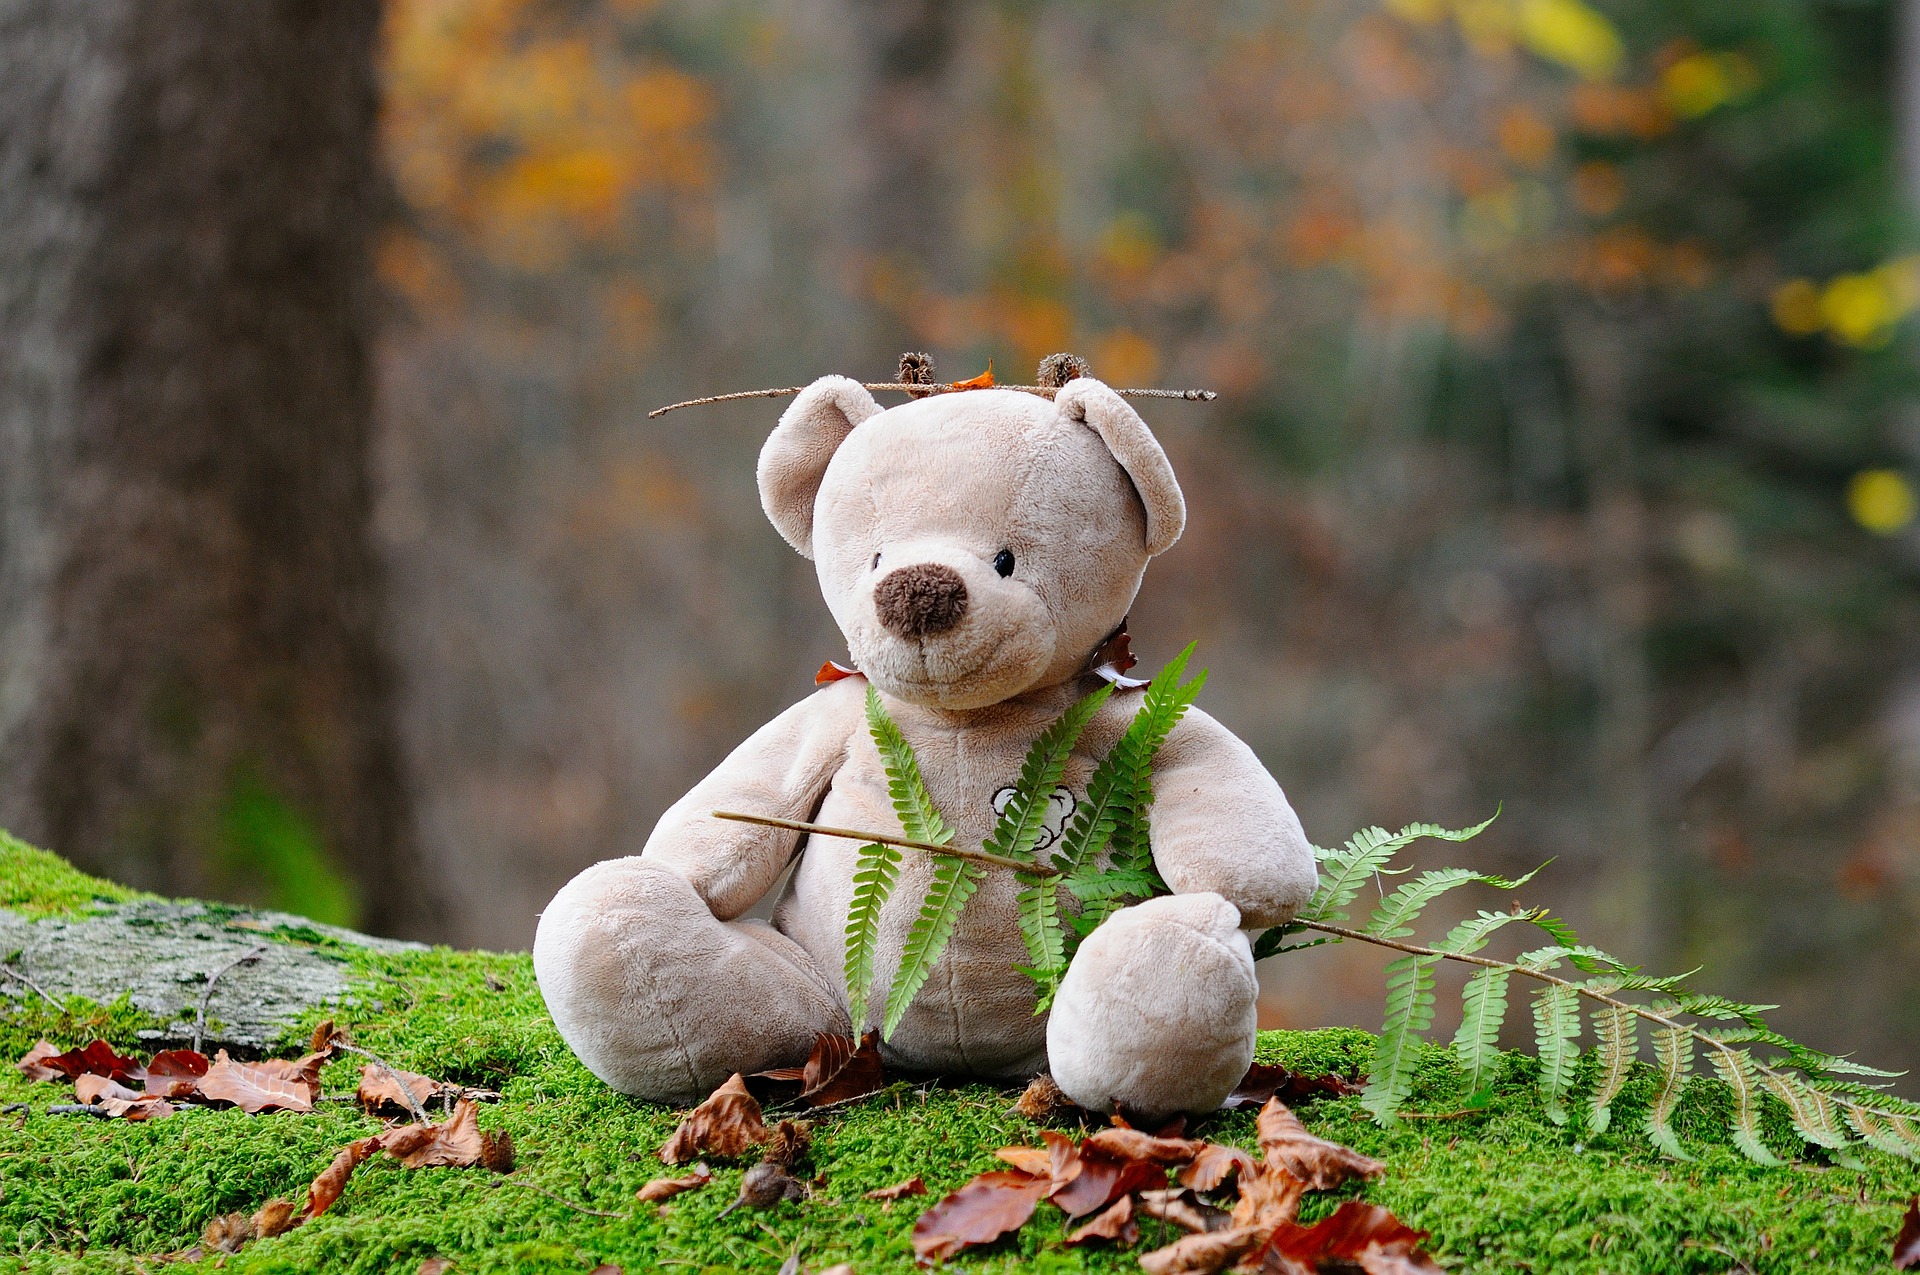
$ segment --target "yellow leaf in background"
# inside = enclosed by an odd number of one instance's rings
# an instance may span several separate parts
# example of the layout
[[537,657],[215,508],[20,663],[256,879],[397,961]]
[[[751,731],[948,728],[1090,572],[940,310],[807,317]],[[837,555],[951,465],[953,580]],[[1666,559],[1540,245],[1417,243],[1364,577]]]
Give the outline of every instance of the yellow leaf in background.
[[1873,274],[1850,274],[1837,277],[1829,283],[1821,294],[1820,309],[1826,325],[1836,339],[1853,346],[1868,347],[1882,344],[1889,329],[1901,316],[1893,294],[1885,282]]
[[1776,325],[1784,331],[1794,336],[1810,336],[1825,327],[1826,319],[1822,308],[1820,288],[1809,279],[1797,278],[1785,282],[1775,287],[1770,300],[1771,312]]
[[1626,54],[1623,41],[1609,20],[1580,0],[1521,0],[1519,11],[1519,33],[1524,44],[1539,57],[1561,64],[1590,80],[1608,80],[1616,74]]
[[1744,54],[1723,52],[1697,52],[1678,59],[1666,68],[1662,75],[1662,89],[1671,109],[1682,117],[1697,118],[1744,96],[1758,86],[1760,79],[1757,67]]
[[1095,375],[1111,386],[1150,385],[1157,375],[1159,368],[1159,356],[1150,342],[1137,333],[1123,329],[1112,333],[1097,342],[1091,360]]
[[1876,535],[1893,535],[1912,522],[1916,513],[1916,497],[1913,487],[1903,475],[1892,469],[1871,469],[1858,472],[1847,485],[1846,498],[1848,511],[1858,525]]

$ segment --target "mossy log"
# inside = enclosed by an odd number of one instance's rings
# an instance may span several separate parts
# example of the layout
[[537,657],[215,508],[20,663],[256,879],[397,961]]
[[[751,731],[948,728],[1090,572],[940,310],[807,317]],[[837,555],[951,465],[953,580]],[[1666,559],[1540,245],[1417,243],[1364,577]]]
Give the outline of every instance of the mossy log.
[[[994,1148],[1037,1141],[1038,1128],[1012,1111],[1015,1094],[989,1085],[897,1084],[876,1098],[823,1115],[814,1140],[813,1168],[825,1178],[809,1200],[719,1216],[736,1195],[744,1165],[715,1165],[715,1182],[660,1209],[635,1202],[636,1188],[670,1172],[655,1156],[679,1113],[614,1094],[581,1067],[552,1029],[525,955],[369,944],[293,920],[210,907],[163,909],[13,841],[0,844],[0,924],[173,915],[194,926],[226,929],[209,946],[272,944],[276,963],[321,960],[340,977],[301,1008],[281,1003],[278,1047],[291,1055],[323,1017],[349,1026],[357,1043],[406,1068],[504,1094],[481,1111],[482,1127],[512,1132],[520,1164],[510,1180],[479,1169],[410,1171],[377,1160],[358,1172],[333,1210],[310,1224],[221,1258],[223,1272],[414,1272],[431,1256],[452,1259],[454,1272],[581,1272],[605,1261],[629,1271],[773,1272],[794,1252],[807,1270],[847,1261],[862,1275],[913,1270],[909,1233],[922,1200],[882,1207],[863,1194],[920,1174],[936,1198],[996,1164]],[[1619,1098],[1612,1130],[1595,1138],[1546,1120],[1533,1085],[1533,1060],[1510,1055],[1490,1105],[1471,1111],[1450,1054],[1427,1050],[1406,1121],[1385,1129],[1353,1099],[1317,1100],[1300,1111],[1311,1130],[1385,1161],[1389,1170],[1364,1193],[1433,1235],[1429,1246],[1448,1269],[1467,1272],[1885,1272],[1903,1204],[1920,1186],[1920,1167],[1867,1151],[1859,1170],[1809,1160],[1776,1169],[1754,1165],[1724,1143],[1726,1093],[1709,1080],[1690,1089],[1677,1122],[1693,1162],[1662,1159],[1637,1131],[1654,1083],[1644,1067]],[[191,1245],[211,1218],[303,1192],[339,1146],[382,1127],[352,1103],[325,1103],[310,1116],[193,1109],[144,1125],[45,1114],[65,1094],[0,1067],[0,1103],[28,1105],[0,1121],[0,1251],[25,1272],[124,1272]],[[181,1020],[98,984],[57,1011],[21,984],[0,985],[0,1046],[15,1058],[42,1035],[66,1046],[99,1036],[139,1052]],[[1012,1241],[949,1262],[959,1272],[1137,1270],[1136,1253],[1064,1248],[1060,1214],[1044,1207]],[[1260,1058],[1316,1071],[1364,1069],[1374,1038],[1355,1029],[1264,1033]],[[1251,1110],[1207,1119],[1206,1137],[1253,1146]],[[325,1092],[351,1092],[362,1063],[352,1058],[328,1067]],[[1776,1108],[1767,1133],[1782,1153],[1805,1154]],[[1308,1220],[1332,1209],[1339,1196],[1311,1201]],[[1149,1220],[1143,1247],[1171,1239]]]

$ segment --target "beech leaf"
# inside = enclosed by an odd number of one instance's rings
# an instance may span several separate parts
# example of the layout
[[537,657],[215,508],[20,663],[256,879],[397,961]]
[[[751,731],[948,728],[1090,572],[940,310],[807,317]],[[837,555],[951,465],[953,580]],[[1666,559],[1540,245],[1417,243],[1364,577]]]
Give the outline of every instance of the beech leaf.
[[170,1098],[188,1098],[196,1093],[199,1080],[207,1074],[211,1063],[204,1054],[194,1050],[181,1049],[162,1051],[154,1055],[145,1068],[144,1087],[147,1092]]
[[1305,1186],[1286,1170],[1263,1164],[1254,1164],[1250,1172],[1242,1172],[1239,1181],[1239,1196],[1232,1213],[1233,1226],[1256,1226],[1269,1230],[1296,1217]]
[[[1326,1266],[1359,1266],[1372,1275],[1441,1275],[1441,1268],[1417,1246],[1429,1233],[1405,1225],[1389,1210],[1357,1200],[1344,1201],[1333,1214],[1308,1228],[1287,1221],[1276,1228],[1257,1258],[1263,1260],[1269,1254],[1294,1262],[1308,1270]],[[1259,1269],[1260,1260],[1250,1260],[1248,1264]]]
[[1153,1160],[1120,1158],[1092,1145],[1090,1139],[1079,1148],[1078,1161],[1079,1171],[1063,1185],[1050,1189],[1050,1198],[1070,1217],[1081,1217],[1106,1207],[1119,1197],[1136,1191],[1163,1188],[1166,1183],[1166,1167]]
[[949,383],[949,388],[956,390],[967,390],[993,387],[995,383],[992,367],[992,360],[990,360],[987,369],[982,373],[966,380]]
[[678,1164],[703,1156],[738,1158],[753,1146],[766,1141],[769,1135],[763,1120],[759,1104],[747,1090],[742,1075],[735,1073],[681,1121],[658,1155],[667,1164]]
[[1020,1171],[1037,1176],[1052,1176],[1052,1155],[1045,1148],[1021,1147],[1004,1147],[995,1151],[995,1156]]
[[458,1101],[450,1118],[442,1124],[410,1124],[379,1135],[381,1147],[411,1169],[433,1166],[468,1167],[483,1164],[500,1172],[511,1171],[511,1141],[505,1135],[491,1136],[480,1130],[477,1120],[477,1106],[472,1099],[463,1098]]
[[123,1083],[138,1083],[144,1071],[136,1059],[119,1055],[103,1040],[97,1039],[82,1047],[42,1057],[38,1061],[40,1065],[54,1070],[59,1075],[73,1079],[85,1074],[103,1075]]
[[1139,1228],[1134,1216],[1133,1196],[1123,1196],[1089,1221],[1072,1231],[1065,1239],[1066,1245],[1075,1246],[1094,1240],[1111,1241],[1122,1247],[1130,1246],[1139,1240]]
[[1248,1153],[1238,1148],[1217,1144],[1207,1143],[1188,1165],[1180,1170],[1176,1179],[1181,1186],[1203,1193],[1215,1190],[1229,1177],[1238,1176],[1244,1179],[1248,1172],[1254,1168],[1254,1161]]
[[879,1032],[867,1031],[857,1046],[851,1037],[823,1034],[817,1038],[803,1071],[803,1086],[798,1100],[806,1106],[823,1106],[876,1092],[886,1084],[883,1063],[878,1048]]
[[211,1101],[230,1103],[251,1114],[272,1109],[311,1112],[318,1087],[286,1076],[281,1068],[270,1069],[262,1065],[233,1062],[225,1049],[219,1051],[206,1074],[199,1079],[196,1088],[200,1096]]
[[1383,1164],[1349,1148],[1312,1135],[1285,1105],[1273,1097],[1262,1107],[1257,1120],[1257,1135],[1267,1165],[1283,1169],[1313,1190],[1330,1190],[1355,1177],[1370,1178],[1385,1170]]
[[342,1193],[353,1171],[380,1147],[381,1138],[376,1135],[359,1139],[342,1148],[327,1167],[310,1185],[305,1216],[310,1219],[326,1212]]
[[47,1064],[47,1060],[59,1055],[62,1051],[45,1039],[40,1039],[14,1065],[29,1081],[43,1082],[61,1078],[64,1072]]
[[712,1182],[712,1174],[705,1162],[696,1164],[690,1174],[677,1178],[656,1179],[645,1184],[636,1192],[636,1199],[643,1203],[661,1203],[687,1191],[704,1187]]
[[917,1175],[902,1182],[889,1186],[865,1192],[863,1198],[879,1201],[889,1205],[893,1202],[911,1196],[925,1196],[928,1190],[922,1177]]
[[1208,1233],[1227,1229],[1232,1225],[1231,1214],[1226,1210],[1202,1203],[1191,1190],[1177,1188],[1142,1192],[1138,1196],[1141,1212],[1192,1233]]
[[1916,1195],[1910,1202],[1893,1248],[1893,1265],[1897,1271],[1908,1271],[1920,1268],[1920,1195]]
[[923,1213],[913,1228],[911,1243],[921,1263],[941,1261],[965,1250],[992,1242],[1024,1225],[1050,1186],[1050,1178],[1006,1170],[984,1172]]
[[1245,1077],[1222,1104],[1222,1109],[1233,1109],[1245,1105],[1262,1104],[1275,1097],[1290,1107],[1317,1097],[1337,1097],[1360,1093],[1363,1087],[1333,1073],[1311,1076],[1295,1072],[1283,1065],[1251,1064]]
[[1083,1156],[1089,1148],[1122,1160],[1144,1160],[1162,1164],[1187,1163],[1201,1153],[1206,1146],[1204,1142],[1174,1137],[1157,1136],[1129,1128],[1116,1128],[1102,1130],[1085,1139],[1081,1147]]
[[[417,1104],[421,1107],[448,1088],[444,1083],[426,1076],[398,1069],[390,1073],[387,1068],[369,1062],[363,1068],[355,1098],[369,1112],[390,1109],[411,1114]],[[403,1081],[415,1101],[410,1102],[401,1086]]]
[[1191,1234],[1172,1244],[1140,1256],[1139,1265],[1150,1275],[1209,1275],[1237,1262],[1261,1242],[1265,1234],[1260,1227],[1236,1227],[1215,1232]]

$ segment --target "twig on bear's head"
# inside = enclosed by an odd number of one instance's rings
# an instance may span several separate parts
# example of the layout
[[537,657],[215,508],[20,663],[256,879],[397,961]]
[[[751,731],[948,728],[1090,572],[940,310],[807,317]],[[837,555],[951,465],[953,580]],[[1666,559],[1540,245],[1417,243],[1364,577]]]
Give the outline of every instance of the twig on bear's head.
[[861,830],[837,827],[762,815],[716,810],[711,813],[714,818],[757,824],[816,835],[828,836],[869,843],[877,843],[970,860],[1034,876],[1053,877],[1062,875],[1058,869],[1046,864],[1023,861],[985,851],[977,851]]
[[[806,385],[733,392],[681,401],[650,411],[647,418],[652,419],[678,409],[747,399],[784,397],[802,393]],[[1112,391],[1124,398],[1152,398],[1210,402],[1218,398],[1216,391],[1199,389],[1121,388]],[[866,390],[903,392],[917,398],[953,393],[972,392],[949,385],[911,385],[894,382],[862,383]],[[1027,393],[1050,399],[1057,395],[1057,387],[1038,385],[995,385],[993,389]]]

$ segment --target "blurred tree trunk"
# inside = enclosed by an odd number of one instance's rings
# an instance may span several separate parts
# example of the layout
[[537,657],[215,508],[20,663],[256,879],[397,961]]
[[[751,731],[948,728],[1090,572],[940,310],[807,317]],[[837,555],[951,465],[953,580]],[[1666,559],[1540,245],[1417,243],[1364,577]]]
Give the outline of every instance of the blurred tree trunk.
[[375,154],[378,0],[0,0],[0,825],[137,886],[292,904],[394,933],[432,930],[431,893],[416,879],[370,535],[371,342],[376,306],[369,248],[383,201]]

